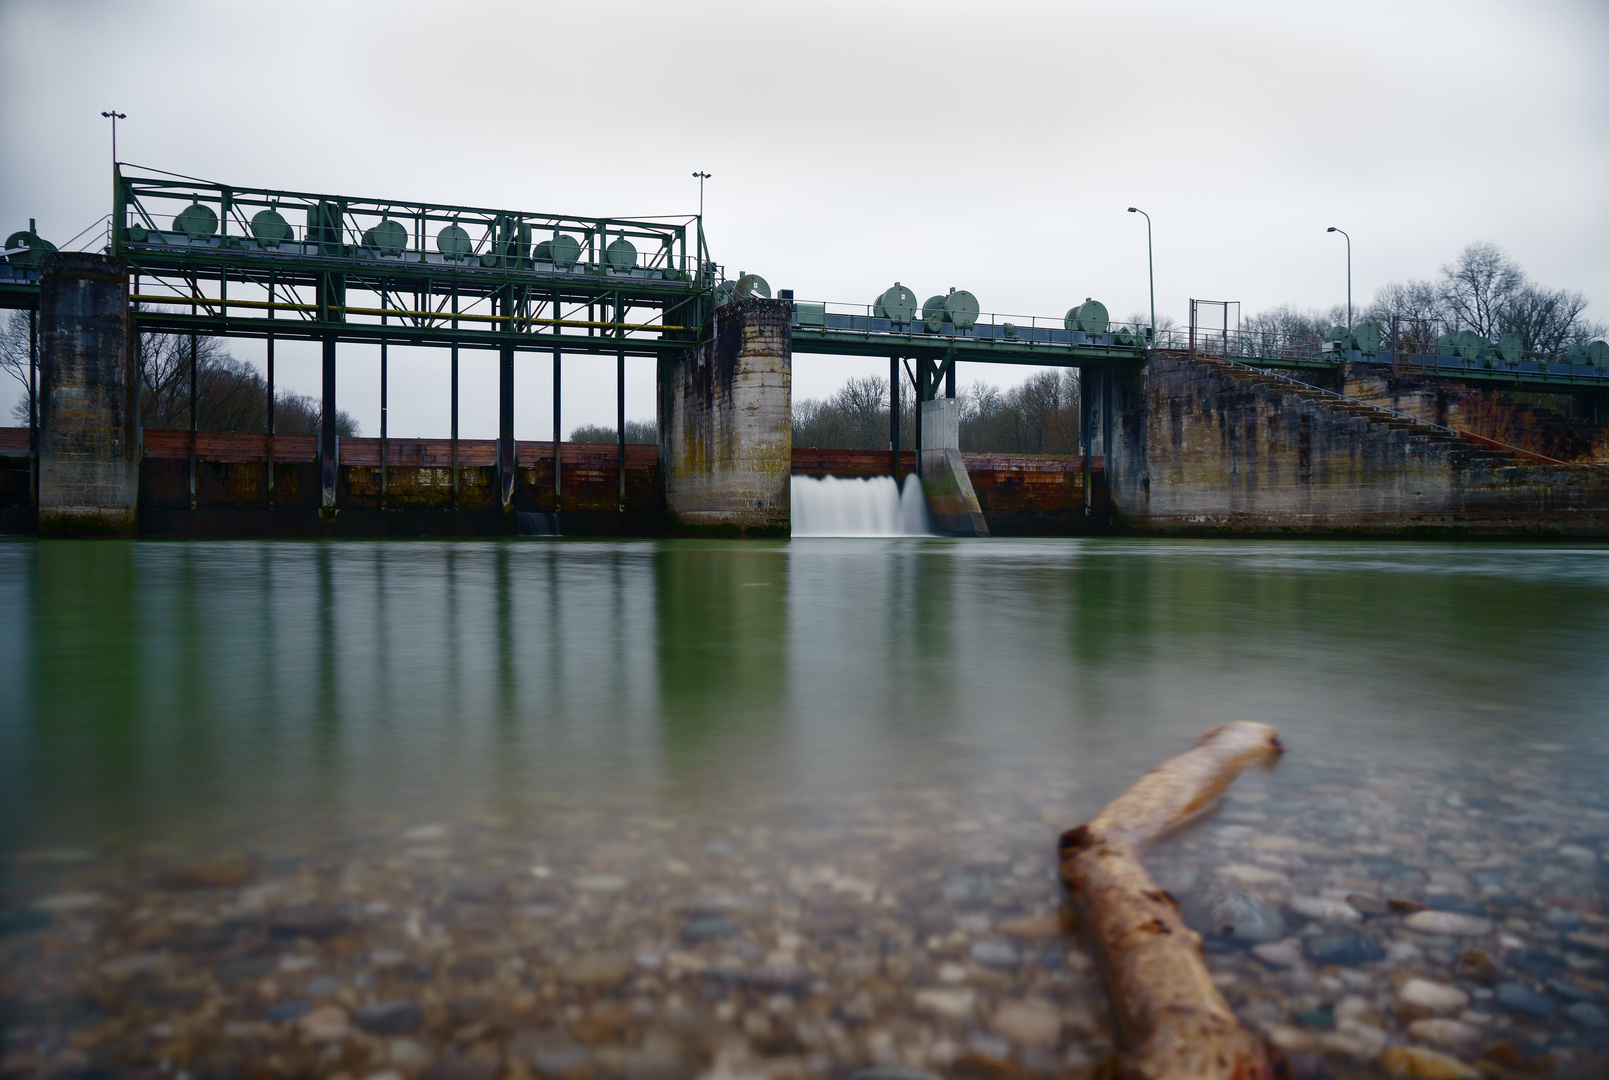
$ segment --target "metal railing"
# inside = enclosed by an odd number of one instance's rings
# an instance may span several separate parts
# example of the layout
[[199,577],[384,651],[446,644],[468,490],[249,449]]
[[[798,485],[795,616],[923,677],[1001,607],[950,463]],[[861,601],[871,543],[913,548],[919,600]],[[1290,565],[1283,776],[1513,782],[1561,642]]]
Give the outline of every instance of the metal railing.
[[1146,348],[1145,329],[1142,323],[1110,321],[1104,334],[1067,329],[1066,318],[989,312],[980,312],[972,326],[959,328],[948,318],[923,319],[919,310],[911,322],[898,322],[875,313],[875,305],[825,301],[807,301],[795,300],[793,324],[796,328],[874,334],[899,334],[1030,345],[1088,345],[1130,348]]
[[181,177],[126,174],[118,170],[112,244],[147,251],[177,248],[248,252],[262,256],[289,255],[401,264],[593,275],[707,287],[707,260],[696,217],[666,220],[576,217],[426,203],[365,199],[223,185]]

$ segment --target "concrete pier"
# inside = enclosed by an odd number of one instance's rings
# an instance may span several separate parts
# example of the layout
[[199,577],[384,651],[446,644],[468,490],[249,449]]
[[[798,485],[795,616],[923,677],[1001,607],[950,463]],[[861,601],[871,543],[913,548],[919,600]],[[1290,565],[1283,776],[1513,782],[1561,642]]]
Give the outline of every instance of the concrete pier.
[[1385,413],[1364,402],[1341,399],[1285,379],[1211,360],[1158,352],[1144,365],[1114,372],[1108,488],[1120,526],[1143,533],[1404,536],[1609,536],[1609,470],[1598,464],[1548,464],[1456,433]]
[[735,299],[715,312],[713,339],[678,355],[660,360],[658,372],[661,465],[670,530],[674,533],[749,536],[788,536],[790,532],[791,412],[791,300]]
[[955,397],[940,397],[918,403],[921,410],[921,473],[923,488],[927,498],[930,520],[936,529],[947,534],[969,536],[990,535],[959,447],[959,407]]
[[43,258],[41,284],[41,350],[39,532],[40,536],[132,536],[136,533],[139,483],[138,348],[132,341],[128,315],[128,271],[122,260],[103,255],[51,252]]

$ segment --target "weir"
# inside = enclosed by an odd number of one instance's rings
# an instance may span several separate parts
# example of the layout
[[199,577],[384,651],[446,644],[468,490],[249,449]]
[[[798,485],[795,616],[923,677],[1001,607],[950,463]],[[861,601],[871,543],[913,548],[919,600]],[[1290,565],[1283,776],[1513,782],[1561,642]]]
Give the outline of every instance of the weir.
[[[1609,536],[1605,401],[1609,399],[1609,346],[1577,350],[1564,365],[1526,360],[1511,343],[1443,342],[1429,359],[1393,328],[1389,350],[1362,330],[1314,355],[1269,350],[1224,328],[1178,341],[1112,322],[1100,302],[1087,299],[1059,320],[983,314],[971,293],[954,289],[921,303],[900,283],[861,309],[797,301],[751,274],[732,282],[709,256],[700,222],[590,218],[256,189],[118,171],[109,256],[58,253],[32,233],[16,234],[0,273],[0,303],[38,313],[38,431],[0,437],[5,529],[51,535],[277,535],[562,534],[787,536],[793,531],[794,474],[918,479],[930,531],[961,536],[1135,532]],[[319,434],[293,437],[270,429],[258,437],[201,432],[195,418],[196,341],[200,335],[263,339],[272,401],[276,340],[319,341],[322,360]],[[1080,454],[1073,460],[962,453],[955,376],[962,362],[1070,367],[1080,371]],[[893,420],[887,449],[843,456],[792,447],[792,364],[796,352],[888,358],[893,419],[906,382],[915,396],[916,446],[902,454]],[[551,355],[557,433],[565,354],[615,361],[619,439],[612,448],[515,441],[514,387],[522,356]],[[453,382],[448,440],[390,440],[385,421],[385,349],[392,343],[449,349]],[[190,343],[191,421],[188,432],[145,431],[139,416],[138,334],[173,334]],[[381,345],[382,422],[378,441],[338,437],[336,387],[343,343]],[[461,348],[498,353],[498,437],[481,442],[458,437],[458,359]],[[658,446],[624,443],[625,357],[656,359]],[[1572,394],[1573,418],[1533,409],[1522,418],[1497,386]]]

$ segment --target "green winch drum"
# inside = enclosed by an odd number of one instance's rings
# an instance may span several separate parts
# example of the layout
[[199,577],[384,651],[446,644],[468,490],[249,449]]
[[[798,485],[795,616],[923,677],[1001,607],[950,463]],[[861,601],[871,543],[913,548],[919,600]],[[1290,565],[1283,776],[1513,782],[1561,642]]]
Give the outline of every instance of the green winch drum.
[[637,260],[637,248],[623,236],[619,236],[612,242],[608,246],[605,253],[606,262],[610,269],[622,272],[631,270],[635,267]]
[[1477,358],[1484,349],[1488,347],[1490,343],[1481,335],[1472,330],[1465,329],[1457,334],[1455,340],[1456,354],[1466,359]]
[[448,260],[457,260],[462,259],[470,254],[472,247],[469,235],[463,228],[456,224],[450,224],[438,232],[437,241],[438,251]]
[[208,238],[215,234],[218,226],[218,215],[209,207],[199,203],[194,203],[174,217],[173,230],[186,236],[192,240],[200,240]]
[[552,240],[545,240],[535,245],[532,255],[534,261],[538,262],[553,263],[552,244]]
[[874,306],[874,316],[887,319],[897,324],[907,324],[913,321],[918,306],[915,294],[899,282],[895,284],[879,296]]
[[944,306],[946,297],[942,295],[936,295],[928,298],[922,305],[921,314],[925,329],[930,333],[937,333],[941,331],[945,316]]
[[1515,363],[1521,360],[1523,352],[1523,340],[1518,334],[1510,333],[1502,336],[1497,343],[1494,351],[1497,359],[1511,363]]
[[1086,334],[1097,335],[1107,333],[1110,323],[1109,312],[1103,303],[1092,298],[1086,298],[1086,301],[1077,307],[1076,328]]
[[548,251],[555,266],[561,269],[569,269],[575,266],[580,258],[582,248],[580,242],[573,237],[566,234],[556,233],[552,240],[547,242],[549,246]]
[[8,257],[10,264],[20,266],[34,266],[39,264],[44,254],[58,250],[55,246],[31,231],[25,230],[13,233],[5,242],[5,249],[28,247],[28,251],[16,253]]
[[250,233],[264,248],[275,249],[282,243],[292,239],[293,231],[286,219],[272,208],[259,211],[250,221]]
[[1370,321],[1366,321],[1355,326],[1352,336],[1355,346],[1359,352],[1369,355],[1378,354],[1385,336],[1382,327],[1377,323]]
[[977,298],[967,290],[957,290],[952,288],[943,301],[944,314],[959,331],[973,328],[977,323],[980,310]]
[[1586,347],[1587,362],[1596,369],[1602,371],[1609,367],[1609,343],[1602,340],[1595,340]]
[[407,249],[408,237],[407,228],[395,220],[387,218],[366,233],[366,243],[371,238],[370,246],[378,248],[382,255],[392,257],[400,256]]

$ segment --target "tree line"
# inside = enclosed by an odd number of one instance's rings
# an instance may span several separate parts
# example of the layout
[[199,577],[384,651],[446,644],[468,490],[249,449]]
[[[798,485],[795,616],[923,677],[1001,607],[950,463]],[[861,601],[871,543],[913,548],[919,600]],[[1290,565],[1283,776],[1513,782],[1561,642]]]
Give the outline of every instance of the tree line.
[[[1007,389],[981,382],[958,388],[961,450],[976,452],[1078,454],[1079,377],[1075,369],[1053,369],[1037,372],[1020,385]],[[793,403],[793,445],[797,447],[888,450],[890,421],[889,385],[885,378],[875,375],[851,380],[829,397],[800,399]],[[914,449],[914,396],[904,392],[900,412],[900,448]]]
[[[234,357],[219,338],[199,337],[196,343],[196,423],[200,430],[226,432],[267,432],[268,411],[266,378],[251,364]],[[190,340],[187,335],[143,334],[139,335],[140,423],[151,429],[187,429],[190,422]],[[0,329],[0,368],[23,384],[24,394],[12,407],[12,422],[21,427],[29,424],[27,393],[29,366],[28,317],[25,311],[12,311]],[[319,399],[277,388],[274,397],[274,431],[279,434],[319,434],[322,422],[322,408]],[[355,438],[360,427],[348,412],[337,410],[337,435]]]
[[[1587,300],[1580,291],[1548,288],[1532,280],[1516,262],[1494,243],[1470,243],[1432,279],[1388,283],[1380,288],[1366,307],[1354,313],[1354,324],[1372,320],[1390,335],[1393,315],[1398,317],[1399,347],[1434,353],[1438,335],[1470,330],[1493,342],[1510,333],[1519,336],[1526,358],[1558,362],[1570,347],[1606,337],[1606,327],[1585,318]],[[1284,305],[1253,315],[1242,323],[1242,330],[1259,336],[1263,350],[1274,354],[1292,347],[1316,348],[1331,327],[1345,324],[1346,308],[1339,304],[1326,311],[1303,311]]]

